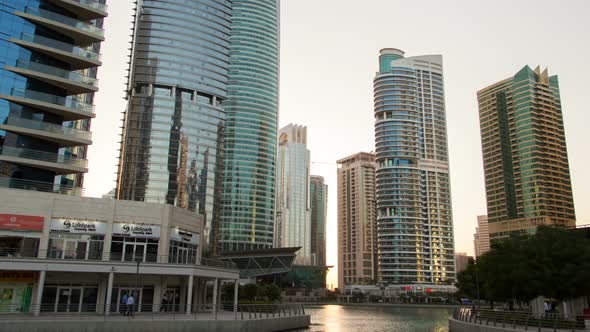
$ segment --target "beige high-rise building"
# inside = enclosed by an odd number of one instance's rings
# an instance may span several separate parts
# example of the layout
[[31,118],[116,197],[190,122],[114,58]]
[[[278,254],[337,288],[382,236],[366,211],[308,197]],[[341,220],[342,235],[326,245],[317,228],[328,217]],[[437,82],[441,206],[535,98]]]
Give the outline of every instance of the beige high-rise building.
[[463,271],[466,270],[470,259],[473,259],[473,257],[467,255],[467,253],[463,252],[456,252],[454,256],[455,258],[456,269],[456,273],[458,274]]
[[476,228],[476,232],[474,235],[474,252],[476,258],[482,255],[490,250],[490,242],[488,226],[487,215],[477,216],[478,225]]
[[512,77],[508,78],[479,91],[478,96],[487,203],[490,241],[520,234],[533,233],[538,225],[558,225],[566,227],[575,227],[575,214],[562,113],[558,77],[549,75],[546,69],[542,71],[538,66],[534,71],[529,66],[525,66]]
[[370,153],[361,152],[337,161],[338,165],[337,176],[338,226],[338,288],[343,289],[345,285],[373,283],[377,278],[376,200],[375,199],[375,156]]

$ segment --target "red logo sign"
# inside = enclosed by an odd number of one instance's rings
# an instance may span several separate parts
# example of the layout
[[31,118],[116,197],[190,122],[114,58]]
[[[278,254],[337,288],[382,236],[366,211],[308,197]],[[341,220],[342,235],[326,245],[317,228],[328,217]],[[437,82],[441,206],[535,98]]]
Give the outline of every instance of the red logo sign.
[[426,288],[426,290],[424,290],[428,293],[431,293],[433,291],[432,288]]
[[0,229],[17,230],[43,231],[44,217],[38,216],[15,215],[11,214],[0,214]]

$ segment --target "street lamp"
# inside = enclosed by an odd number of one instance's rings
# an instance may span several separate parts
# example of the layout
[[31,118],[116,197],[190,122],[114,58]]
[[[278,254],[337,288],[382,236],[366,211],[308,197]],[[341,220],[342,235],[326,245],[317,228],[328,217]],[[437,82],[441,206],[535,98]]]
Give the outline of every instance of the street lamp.
[[137,302],[139,305],[139,270],[140,264],[142,260],[141,258],[136,258],[136,260],[135,260],[137,265],[136,272],[136,278],[135,295],[136,295],[134,299],[136,304]]

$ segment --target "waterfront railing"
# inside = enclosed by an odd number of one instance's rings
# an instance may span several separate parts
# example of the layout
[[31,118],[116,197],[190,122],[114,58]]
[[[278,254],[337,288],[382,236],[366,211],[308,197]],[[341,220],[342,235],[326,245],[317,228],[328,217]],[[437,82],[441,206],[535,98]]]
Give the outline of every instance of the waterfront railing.
[[465,322],[480,325],[527,330],[536,331],[540,331],[548,329],[555,331],[574,331],[585,330],[585,326],[584,317],[579,315],[567,315],[556,313],[534,313],[523,311],[492,310],[488,309],[464,308],[456,308],[453,314],[453,319]]

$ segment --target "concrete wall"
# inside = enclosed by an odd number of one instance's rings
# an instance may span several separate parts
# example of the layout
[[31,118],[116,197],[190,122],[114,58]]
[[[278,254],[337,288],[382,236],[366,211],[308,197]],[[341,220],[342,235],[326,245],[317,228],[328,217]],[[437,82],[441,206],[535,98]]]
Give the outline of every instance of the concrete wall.
[[50,317],[48,320],[8,321],[0,323],[0,332],[92,332],[101,331],[124,332],[165,332],[188,331],[229,332],[262,332],[283,331],[301,328],[307,328],[310,324],[310,316],[302,316],[298,317],[285,317],[242,321],[238,320],[233,321],[227,320],[222,321],[202,320],[148,320],[138,319],[134,320],[120,319],[113,319],[108,321],[89,319],[82,321],[52,321]]

